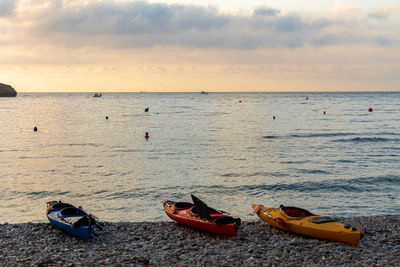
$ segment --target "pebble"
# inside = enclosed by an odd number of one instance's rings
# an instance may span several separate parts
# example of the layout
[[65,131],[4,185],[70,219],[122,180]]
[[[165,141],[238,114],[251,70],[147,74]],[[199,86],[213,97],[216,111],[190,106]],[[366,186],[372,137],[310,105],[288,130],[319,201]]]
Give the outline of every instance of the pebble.
[[[65,266],[94,266],[98,265],[131,266],[288,266],[369,266],[374,265],[397,266],[400,256],[400,215],[386,215],[382,216],[361,217],[355,218],[366,228],[368,232],[357,246],[353,246],[300,236],[273,227],[261,221],[243,222],[236,236],[230,238],[199,231],[171,222],[102,223],[104,230],[97,233],[95,237],[89,240],[83,240],[69,235],[57,229],[48,223],[0,224],[0,266],[24,266],[28,265]],[[343,223],[351,219],[341,218]]]

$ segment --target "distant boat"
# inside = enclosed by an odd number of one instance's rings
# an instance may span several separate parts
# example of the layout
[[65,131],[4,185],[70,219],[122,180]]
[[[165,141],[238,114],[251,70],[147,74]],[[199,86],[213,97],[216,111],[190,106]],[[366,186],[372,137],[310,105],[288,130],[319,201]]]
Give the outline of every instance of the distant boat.
[[201,91],[201,94],[207,94],[209,93],[205,91]]
[[101,97],[102,96],[101,92],[100,94],[96,93],[92,96],[95,97]]

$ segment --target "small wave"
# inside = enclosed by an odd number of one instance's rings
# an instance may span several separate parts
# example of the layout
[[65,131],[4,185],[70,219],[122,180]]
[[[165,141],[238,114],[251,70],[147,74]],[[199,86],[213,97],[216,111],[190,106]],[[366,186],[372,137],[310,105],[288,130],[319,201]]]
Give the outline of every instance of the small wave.
[[77,143],[72,143],[68,144],[65,145],[69,146],[85,146],[96,147],[100,147],[101,145],[102,144],[90,143],[79,143],[81,144]]
[[55,197],[62,196],[66,195],[70,193],[70,191],[58,191],[60,190],[52,191],[47,191],[43,190],[45,191],[40,191],[22,192],[13,192],[17,195],[26,195],[30,196],[34,199],[40,199],[48,197]]
[[73,168],[85,168],[85,169],[90,167],[90,165],[74,165]]
[[56,169],[50,169],[46,170],[47,169],[43,170],[40,172],[47,173],[54,173],[58,170]]
[[52,158],[49,156],[21,156],[16,159],[43,159]]
[[400,176],[392,175],[387,175],[385,176],[371,177],[359,178],[351,180],[349,180],[359,184],[387,184],[400,185]]
[[289,174],[281,172],[257,172],[253,173],[249,173],[247,174],[241,173],[243,174],[235,173],[231,173],[223,174],[220,176],[225,177],[229,177],[233,178],[240,177],[277,177],[285,177],[289,176]]
[[203,189],[210,193],[214,193],[222,192],[230,194],[235,194],[238,192],[246,192],[247,195],[251,195],[253,196],[267,193],[268,192],[283,192],[318,193],[324,193],[339,192],[343,193],[348,192],[356,193],[365,192],[378,192],[393,191],[393,187],[400,187],[400,176],[387,175],[389,176],[371,177],[363,177],[352,179],[341,179],[322,181],[308,181],[293,183],[261,184],[255,185],[248,185],[226,186],[222,185],[202,186],[197,185],[191,189],[199,190]]
[[115,192],[115,191],[111,192],[110,190],[106,196],[105,194],[104,199],[110,200],[119,199],[125,199],[146,198],[151,198],[156,199],[160,197],[160,192],[173,192],[173,190],[176,190],[176,187],[172,188],[168,187],[164,188],[159,188],[151,190],[151,189],[136,188],[132,188],[132,189]]
[[280,163],[285,164],[304,164],[310,162],[309,160],[304,160],[302,161],[283,161]]
[[285,177],[289,176],[289,174],[281,172],[255,172],[257,173],[248,174],[247,177],[261,176],[264,177]]
[[118,150],[113,150],[113,152],[129,153],[138,152],[144,152],[144,150],[132,149],[116,149]]
[[228,174],[223,174],[220,176],[225,177],[241,177],[242,175],[241,174],[233,173],[226,173]]
[[396,136],[400,136],[400,133],[390,132],[381,132],[377,133],[374,133],[379,136],[380,135],[387,135]]
[[93,195],[99,195],[100,194],[109,192],[109,190],[104,190],[106,189],[102,190],[101,190],[93,192]]
[[291,138],[309,138],[328,137],[332,137],[349,136],[353,136],[357,134],[353,133],[306,133],[304,134],[292,134],[285,136],[269,135],[263,136],[263,138],[268,139],[275,139],[284,137]]
[[356,161],[350,160],[338,160],[334,162],[343,163],[353,163]]
[[205,113],[204,115],[209,116],[217,116],[224,115],[228,115],[231,113],[223,112],[207,112],[209,113]]
[[357,138],[345,139],[341,139],[331,140],[334,142],[354,142],[358,143],[367,142],[399,142],[400,140],[399,138],[392,138],[374,137],[355,137]]
[[305,174],[330,174],[330,172],[322,170],[314,169],[315,170],[311,169],[312,170],[306,169],[299,169],[298,172]]
[[271,136],[263,136],[263,138],[270,139],[274,139],[279,138],[279,136],[275,136],[269,135]]
[[354,133],[315,133],[311,134],[293,134],[288,136],[288,137],[297,138],[307,138],[324,137],[335,137],[344,136],[348,136],[357,135]]

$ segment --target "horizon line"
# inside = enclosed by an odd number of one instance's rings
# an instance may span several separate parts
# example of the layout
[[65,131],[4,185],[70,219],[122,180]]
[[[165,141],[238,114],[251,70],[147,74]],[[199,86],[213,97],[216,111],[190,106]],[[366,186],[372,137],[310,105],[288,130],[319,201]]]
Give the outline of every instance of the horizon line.
[[76,91],[38,91],[34,92],[20,91],[16,93],[21,94],[39,94],[43,93],[44,94],[49,93],[60,94],[69,93],[73,94],[74,93],[78,94],[83,93],[93,94],[97,93],[106,94],[110,94],[133,93],[146,93],[150,94],[155,93],[188,93],[201,94],[202,92],[209,93],[381,93],[385,92],[400,93],[400,90],[363,90],[365,91],[357,90],[341,91],[333,90],[329,90],[323,91],[324,90],[320,91],[80,91],[82,92]]

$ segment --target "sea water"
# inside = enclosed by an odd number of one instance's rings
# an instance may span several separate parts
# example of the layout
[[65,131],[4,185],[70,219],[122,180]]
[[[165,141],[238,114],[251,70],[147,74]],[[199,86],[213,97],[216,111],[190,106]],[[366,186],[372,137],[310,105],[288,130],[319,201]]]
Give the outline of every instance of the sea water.
[[[255,203],[276,207],[281,204],[301,207],[322,215],[350,217],[400,213],[400,93],[380,93],[105,93],[100,97],[94,98],[92,93],[19,94],[16,98],[0,98],[0,223],[42,222],[47,220],[45,215],[46,201],[60,200],[81,206],[104,221],[158,221],[169,220],[162,208],[161,200],[190,201],[190,194],[194,194],[212,207],[230,212],[233,216],[248,220],[256,220],[250,204]],[[150,138],[144,138],[147,131]]]

